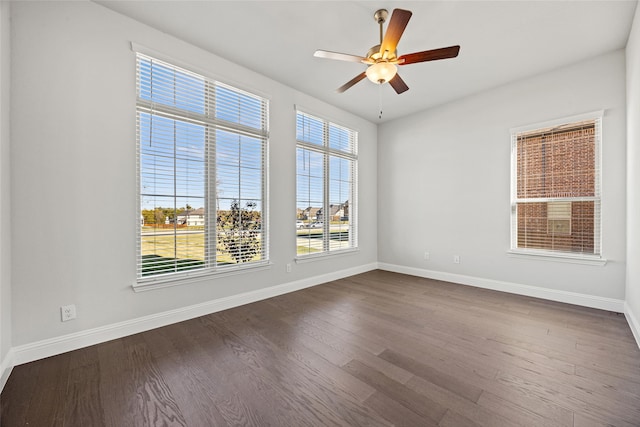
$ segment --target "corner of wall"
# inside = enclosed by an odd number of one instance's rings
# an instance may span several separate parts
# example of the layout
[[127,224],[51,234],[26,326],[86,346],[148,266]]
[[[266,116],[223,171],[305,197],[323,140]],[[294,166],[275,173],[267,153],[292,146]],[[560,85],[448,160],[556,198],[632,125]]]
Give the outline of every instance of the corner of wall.
[[12,338],[11,307],[11,261],[10,192],[10,77],[10,2],[0,2],[0,238],[0,388],[0,392],[4,386],[13,366],[13,361],[11,348]]
[[3,360],[0,360],[0,393],[1,393],[12,371],[14,364],[13,350],[10,348]]
[[639,347],[640,347],[640,305],[640,241],[629,236],[635,236],[640,229],[640,219],[637,215],[640,211],[640,196],[637,191],[637,187],[640,182],[640,31],[640,3],[636,9],[626,48],[626,98],[627,120],[627,139],[626,144],[627,152],[627,257],[625,293],[625,315]]
[[624,310],[624,314],[633,335],[639,348],[640,348],[640,323],[637,318],[632,311],[629,305],[625,301]]

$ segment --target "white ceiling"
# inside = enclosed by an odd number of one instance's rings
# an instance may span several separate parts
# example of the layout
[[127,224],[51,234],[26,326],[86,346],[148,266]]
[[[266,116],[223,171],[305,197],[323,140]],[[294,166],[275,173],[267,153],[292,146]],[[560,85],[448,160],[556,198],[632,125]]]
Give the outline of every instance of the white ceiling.
[[[315,97],[374,122],[391,120],[516,80],[567,65],[597,55],[625,47],[637,0],[621,1],[301,1],[95,1],[100,4]],[[399,73],[411,89],[398,96],[388,84],[379,87],[365,79],[343,94],[334,91],[366,68],[362,64],[313,58],[316,48],[365,56],[370,47],[379,43],[378,26],[372,16],[378,8],[411,10],[413,15],[398,45],[398,55],[454,45],[462,46],[458,58],[400,66]],[[380,98],[384,111],[382,120],[377,117]]]

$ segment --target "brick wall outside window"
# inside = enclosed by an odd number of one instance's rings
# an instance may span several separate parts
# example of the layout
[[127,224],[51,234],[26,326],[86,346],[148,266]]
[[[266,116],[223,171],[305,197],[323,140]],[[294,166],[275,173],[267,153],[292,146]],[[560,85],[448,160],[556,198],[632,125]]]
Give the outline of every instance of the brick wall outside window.
[[[597,191],[596,148],[596,127],[594,119],[557,127],[518,134],[516,136],[516,182],[517,248],[534,249],[592,254],[598,251],[595,244],[597,210],[600,206]],[[551,203],[560,203],[553,211]],[[566,204],[570,202],[570,217]]]

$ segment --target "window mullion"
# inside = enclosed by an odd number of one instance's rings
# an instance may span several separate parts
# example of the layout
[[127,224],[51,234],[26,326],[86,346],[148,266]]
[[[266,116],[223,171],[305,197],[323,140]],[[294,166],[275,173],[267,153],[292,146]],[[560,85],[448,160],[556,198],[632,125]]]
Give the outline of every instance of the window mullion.
[[[205,257],[206,267],[215,268],[216,264],[217,240],[217,192],[215,163],[216,155],[215,147],[216,147],[215,127],[208,123],[205,127],[205,193],[207,196],[205,218]],[[205,116],[210,117],[215,116],[215,90],[208,81],[205,85]]]
[[[177,197],[177,182],[178,178],[177,173],[177,158],[176,153],[177,147],[176,124],[174,120],[173,125],[173,200],[174,204],[173,208],[177,219],[178,204]],[[178,253],[177,242],[178,238],[177,231],[177,220],[174,220],[173,225],[173,244],[174,266],[174,271],[177,271],[178,267]]]
[[323,188],[323,214],[322,218],[323,222],[323,249],[326,253],[330,251],[330,206],[329,202],[330,198],[329,191],[330,193],[330,155],[328,154],[329,142],[329,125],[327,121],[323,125],[323,144],[325,148],[325,152],[323,156],[323,167],[324,171]]

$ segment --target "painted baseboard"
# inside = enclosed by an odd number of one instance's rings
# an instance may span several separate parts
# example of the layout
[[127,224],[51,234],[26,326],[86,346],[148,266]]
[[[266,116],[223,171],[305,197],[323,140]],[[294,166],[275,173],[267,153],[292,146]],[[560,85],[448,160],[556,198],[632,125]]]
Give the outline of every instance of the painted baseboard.
[[640,323],[628,304],[626,301],[624,304],[624,313],[633,335],[640,349]]
[[179,322],[265,299],[325,283],[331,281],[377,269],[377,262],[287,283],[185,307],[79,332],[18,346],[12,348],[13,358],[11,367],[70,351]]
[[378,263],[379,269],[389,271],[438,280],[516,294],[583,306],[616,312],[620,313],[624,313],[624,301],[615,299],[571,292],[495,280],[445,272],[428,270],[385,263]]
[[14,364],[14,356],[13,349],[9,349],[9,350],[5,356],[0,362],[0,392],[2,391],[6,383],[13,368]]

